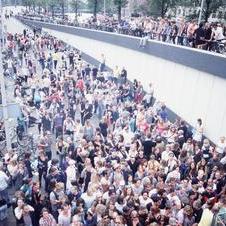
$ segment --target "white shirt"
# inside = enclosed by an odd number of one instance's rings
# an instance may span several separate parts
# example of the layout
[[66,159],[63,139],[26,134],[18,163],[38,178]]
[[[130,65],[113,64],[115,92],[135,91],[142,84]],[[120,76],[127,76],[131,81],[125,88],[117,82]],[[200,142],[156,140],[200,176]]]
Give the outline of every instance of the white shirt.
[[143,206],[147,206],[147,204],[152,203],[153,203],[152,199],[149,198],[149,197],[146,199],[143,198],[143,196],[140,196],[139,199],[141,205]]
[[224,39],[223,30],[223,28],[222,27],[218,27],[216,28],[218,29],[214,30],[215,36],[215,40],[219,40]]
[[43,87],[47,88],[50,87],[51,83],[49,77],[48,79],[47,77],[43,79]]
[[218,153],[223,154],[226,150],[226,142],[221,143],[223,142],[218,142],[216,150]]
[[70,189],[72,185],[71,186],[71,181],[75,180],[76,178],[76,173],[75,166],[71,165],[73,166],[68,166],[66,170],[67,180],[67,185],[66,185],[68,190]]
[[8,182],[9,178],[5,173],[6,172],[0,171],[0,191],[1,191],[5,190],[8,186]]
[[174,195],[175,196],[171,196],[170,194],[168,195],[167,196],[167,197],[172,205],[174,203],[176,205],[180,205],[181,203],[180,198],[179,200],[178,196]]
[[168,161],[169,157],[169,154],[173,152],[169,151],[165,150],[166,151],[163,151],[161,155],[161,159],[165,161]]
[[74,131],[74,126],[75,128],[74,122],[71,120],[67,121],[69,120],[65,120],[64,125],[65,129],[72,132]]
[[122,134],[124,138],[126,144],[130,145],[133,137],[134,137],[134,134],[132,132],[123,130]]
[[16,207],[14,211],[15,215],[15,216],[19,221],[22,217],[23,213],[23,209],[22,208]]
[[89,196],[88,197],[87,193],[83,193],[81,196],[81,197],[85,202],[86,207],[87,209],[91,208],[91,207],[93,203],[96,198],[96,196],[95,195]]

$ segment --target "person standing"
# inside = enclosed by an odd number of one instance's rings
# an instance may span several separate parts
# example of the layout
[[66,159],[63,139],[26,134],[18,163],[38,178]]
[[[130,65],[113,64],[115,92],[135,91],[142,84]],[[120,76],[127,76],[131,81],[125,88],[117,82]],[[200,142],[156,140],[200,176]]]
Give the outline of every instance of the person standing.
[[195,47],[201,49],[202,49],[205,43],[204,38],[205,40],[205,31],[203,27],[204,25],[205,24],[201,23],[199,24],[199,28],[196,29],[194,33],[194,37],[195,41],[194,39]]
[[197,25],[194,19],[193,22],[192,20],[188,26],[187,31],[188,45],[192,47],[194,46],[194,33],[197,28]]
[[56,70],[57,68],[59,56],[59,54],[57,50],[55,50],[55,51],[52,55],[52,57],[54,65],[54,69]]
[[105,70],[105,65],[106,61],[105,56],[104,54],[101,54],[101,59],[100,63],[101,61],[99,69],[101,73],[102,72]]
[[9,178],[3,170],[3,164],[4,163],[0,162],[0,194],[1,198],[5,200],[8,204],[9,202],[8,187]]
[[197,119],[197,125],[194,132],[193,136],[193,140],[199,144],[201,143],[203,136],[203,130],[204,130],[203,126],[202,119],[198,118],[200,119]]
[[63,128],[64,118],[63,114],[57,113],[57,114],[54,119],[53,121],[54,125],[54,129],[57,131],[55,131],[56,133],[56,138],[61,135],[63,135]]
[[42,226],[55,226],[57,225],[56,221],[52,215],[51,215],[47,209],[48,208],[43,208],[42,211],[42,216],[39,221],[39,225]]

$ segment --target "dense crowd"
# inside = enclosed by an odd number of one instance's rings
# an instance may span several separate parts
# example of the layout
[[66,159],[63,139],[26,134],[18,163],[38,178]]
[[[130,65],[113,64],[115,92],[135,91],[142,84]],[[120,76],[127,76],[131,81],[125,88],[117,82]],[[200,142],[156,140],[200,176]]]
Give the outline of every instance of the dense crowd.
[[[15,79],[14,95],[22,110],[23,132],[30,130],[33,125],[40,136],[35,154],[30,150],[25,151],[22,158],[18,156],[16,150],[7,152],[0,165],[0,217],[3,213],[4,205],[12,206],[17,226],[117,226],[168,226],[216,226],[225,225],[226,215],[226,176],[225,172],[226,158],[226,137],[220,137],[219,143],[215,145],[203,136],[205,129],[201,119],[197,119],[197,127],[193,131],[183,120],[179,119],[170,123],[166,106],[161,102],[154,100],[154,86],[150,83],[148,90],[144,91],[141,82],[135,80],[132,82],[128,81],[126,69],[117,67],[111,72],[106,69],[106,57],[102,53],[100,65],[91,65],[83,60],[81,52],[46,34],[38,34],[24,30],[22,34],[8,34],[7,41],[7,50],[8,60],[6,69]],[[15,188],[15,197],[9,197],[8,192]]]
[[[123,18],[120,22],[112,17],[98,15],[96,19],[93,17],[82,19],[76,22],[69,19],[59,20],[57,22],[61,24],[74,25],[87,28],[101,30],[109,32],[115,32],[121,34],[130,35],[138,37],[160,41],[189,47],[198,48],[221,53],[225,51],[226,33],[226,28],[225,24],[220,23],[204,23],[202,22],[199,26],[196,20],[187,21],[182,17],[178,18],[177,20],[173,20],[165,18],[160,18],[156,19],[149,17],[137,17]],[[223,51],[219,48],[219,44],[222,44]],[[40,17],[45,21],[47,21],[46,17]],[[51,22],[55,22],[52,19]]]

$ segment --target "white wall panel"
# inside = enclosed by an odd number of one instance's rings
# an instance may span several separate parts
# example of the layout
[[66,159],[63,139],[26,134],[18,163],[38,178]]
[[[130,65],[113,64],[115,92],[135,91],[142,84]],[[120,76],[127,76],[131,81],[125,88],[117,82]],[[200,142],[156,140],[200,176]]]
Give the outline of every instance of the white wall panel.
[[192,125],[196,125],[196,119],[200,117],[203,119],[205,127],[206,135],[214,141],[218,140],[219,136],[226,134],[226,80],[178,64],[145,54],[121,47],[64,33],[48,30],[49,32],[74,46],[100,61],[102,52],[106,57],[106,64],[113,69],[117,65],[120,67],[125,66],[128,71],[128,78],[131,80],[136,79],[141,81],[144,87],[147,88],[149,83],[153,82],[155,89],[155,96],[160,100],[165,102],[170,109],[174,111]]

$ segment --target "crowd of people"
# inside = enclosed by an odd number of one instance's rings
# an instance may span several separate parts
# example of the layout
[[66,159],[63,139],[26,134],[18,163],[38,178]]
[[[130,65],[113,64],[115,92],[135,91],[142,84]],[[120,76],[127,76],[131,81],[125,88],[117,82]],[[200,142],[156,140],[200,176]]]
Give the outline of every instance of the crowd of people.
[[[201,119],[197,119],[197,127],[193,131],[182,119],[178,119],[174,122],[170,122],[166,106],[161,102],[154,99],[154,87],[150,81],[149,90],[144,91],[140,81],[128,81],[126,68],[117,67],[112,72],[106,69],[107,57],[102,54],[100,65],[91,65],[83,60],[81,52],[50,35],[24,30],[22,34],[8,34],[7,41],[7,55],[9,63],[7,70],[15,80],[14,97],[21,107],[24,132],[28,131],[32,125],[39,135],[36,153],[26,150],[20,159],[16,150],[8,151],[0,164],[0,217],[3,212],[2,208],[7,205],[12,207],[17,226],[153,226],[223,226],[226,222],[226,139],[222,136],[216,146],[203,136],[205,128]],[[13,188],[15,192],[13,199],[8,193]]]
[[[183,17],[179,17],[177,20],[173,20],[165,18],[160,18],[156,19],[149,17],[136,17],[124,18],[119,22],[113,17],[98,15],[96,19],[93,17],[82,19],[76,22],[72,21],[68,19],[63,20],[59,20],[58,23],[70,25],[74,25],[86,28],[101,30],[109,32],[115,32],[120,34],[124,34],[149,39],[175,44],[212,51],[221,53],[225,51],[226,35],[226,28],[225,24],[220,23],[215,23],[203,22],[200,24],[195,20],[186,21]],[[224,47],[222,52],[218,47],[219,42]],[[39,17],[42,18],[46,21],[46,17]]]

